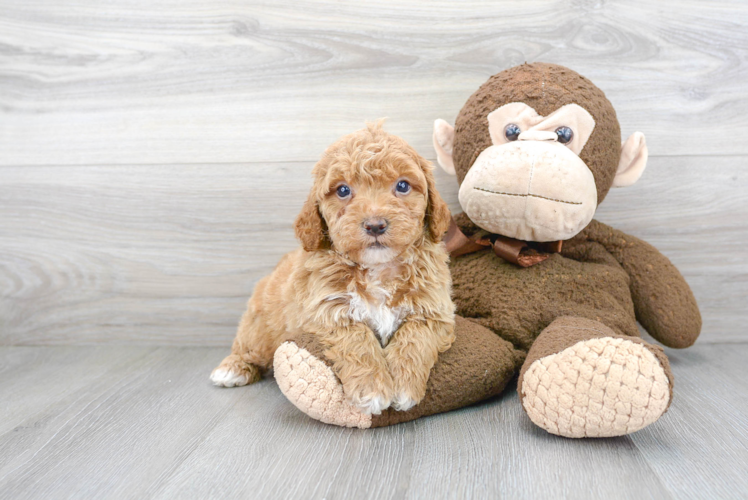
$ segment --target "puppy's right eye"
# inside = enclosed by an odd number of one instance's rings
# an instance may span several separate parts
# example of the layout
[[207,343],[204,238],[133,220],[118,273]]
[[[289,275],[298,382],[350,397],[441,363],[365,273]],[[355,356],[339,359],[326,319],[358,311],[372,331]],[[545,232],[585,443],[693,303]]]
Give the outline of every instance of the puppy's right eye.
[[350,187],[344,184],[337,187],[336,192],[337,196],[342,199],[347,197],[350,196],[351,192]]
[[411,188],[410,184],[407,181],[401,180],[396,184],[396,189],[397,193],[403,194],[407,194],[410,192]]

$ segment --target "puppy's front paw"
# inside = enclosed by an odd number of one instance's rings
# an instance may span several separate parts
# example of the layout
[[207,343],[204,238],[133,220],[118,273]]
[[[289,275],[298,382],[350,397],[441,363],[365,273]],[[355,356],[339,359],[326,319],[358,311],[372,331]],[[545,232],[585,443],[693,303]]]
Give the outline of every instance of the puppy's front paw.
[[407,411],[419,403],[425,395],[429,371],[418,366],[412,366],[404,360],[391,355],[388,359],[390,370],[392,374],[394,390],[393,408],[399,411]]
[[406,392],[398,392],[395,396],[392,403],[392,407],[396,410],[401,411],[405,411],[409,410],[419,403],[421,399],[416,399],[412,397]]
[[377,373],[369,373],[368,376],[362,376],[355,379],[351,379],[343,381],[344,393],[351,403],[356,406],[364,413],[376,415],[380,414],[391,405],[393,396],[392,383],[392,379],[387,371]]
[[390,406],[391,400],[388,396],[380,394],[371,394],[351,400],[365,414],[379,415]]

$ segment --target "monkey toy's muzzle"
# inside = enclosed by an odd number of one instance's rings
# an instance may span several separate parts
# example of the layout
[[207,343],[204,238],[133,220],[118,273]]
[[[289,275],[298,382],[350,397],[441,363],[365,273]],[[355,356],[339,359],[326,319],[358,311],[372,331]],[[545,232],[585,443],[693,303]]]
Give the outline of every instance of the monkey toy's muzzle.
[[519,141],[489,147],[480,154],[462,182],[459,193],[460,205],[473,222],[487,231],[522,240],[542,242],[568,239],[576,235],[591,221],[597,206],[597,192],[593,174],[581,159],[567,147],[555,141]]

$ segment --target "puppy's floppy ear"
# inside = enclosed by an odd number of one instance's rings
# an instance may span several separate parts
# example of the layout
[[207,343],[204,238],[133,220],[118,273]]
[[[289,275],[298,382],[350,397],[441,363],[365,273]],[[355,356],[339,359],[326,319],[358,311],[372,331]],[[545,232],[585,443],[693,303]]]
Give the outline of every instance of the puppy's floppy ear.
[[424,159],[420,157],[419,162],[423,171],[427,181],[428,197],[428,205],[426,211],[426,221],[428,234],[432,241],[437,242],[441,241],[444,234],[448,229],[451,219],[451,214],[448,206],[439,194],[436,188],[432,165]]
[[305,251],[309,252],[323,248],[326,242],[326,236],[327,227],[320,213],[315,193],[311,191],[301,211],[297,217],[294,225],[296,237],[300,240]]

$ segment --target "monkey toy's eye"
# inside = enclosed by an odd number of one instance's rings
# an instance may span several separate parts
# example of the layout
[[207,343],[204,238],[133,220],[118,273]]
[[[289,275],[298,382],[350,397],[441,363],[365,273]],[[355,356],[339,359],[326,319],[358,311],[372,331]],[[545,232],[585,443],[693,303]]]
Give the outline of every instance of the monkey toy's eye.
[[346,198],[351,195],[351,190],[349,186],[343,184],[339,186],[338,186],[336,190],[336,193],[339,198],[344,199],[342,198]]
[[573,132],[571,128],[564,126],[560,126],[555,131],[558,137],[558,142],[562,144],[567,144],[572,140],[573,136]]
[[516,141],[521,133],[521,130],[518,125],[514,124],[508,124],[505,128],[505,137],[510,141]]
[[410,184],[407,181],[401,180],[399,181],[398,181],[395,188],[397,193],[403,194],[407,194],[410,192],[411,188]]

